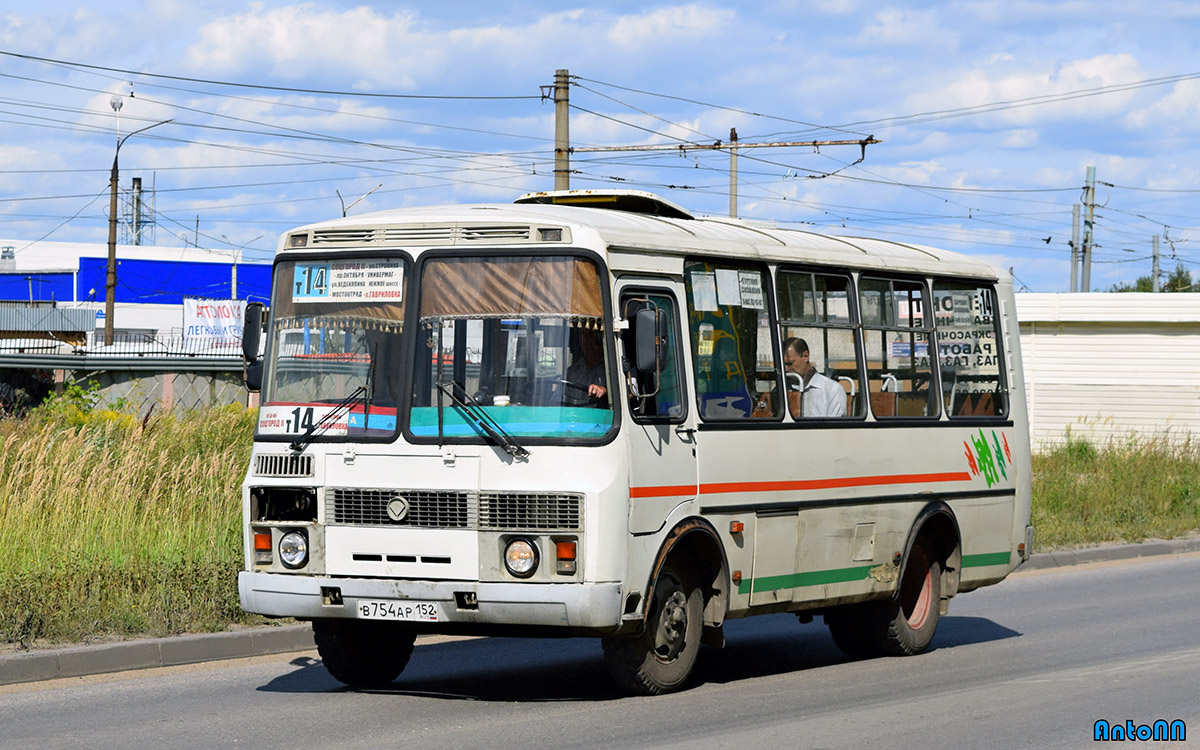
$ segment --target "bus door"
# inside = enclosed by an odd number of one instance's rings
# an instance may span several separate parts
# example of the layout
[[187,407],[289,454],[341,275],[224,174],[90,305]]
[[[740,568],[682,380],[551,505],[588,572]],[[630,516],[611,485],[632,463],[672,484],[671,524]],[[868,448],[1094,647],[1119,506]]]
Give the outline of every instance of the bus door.
[[634,366],[633,327],[622,331],[621,350],[628,432],[630,475],[629,531],[635,535],[659,532],[672,510],[681,504],[695,501],[697,485],[696,416],[689,404],[681,345],[680,302],[684,297],[681,284],[664,280],[651,283],[639,280],[618,283],[619,316],[629,320],[644,308],[657,309],[665,318],[665,348],[660,359],[661,368],[657,376],[637,372]]

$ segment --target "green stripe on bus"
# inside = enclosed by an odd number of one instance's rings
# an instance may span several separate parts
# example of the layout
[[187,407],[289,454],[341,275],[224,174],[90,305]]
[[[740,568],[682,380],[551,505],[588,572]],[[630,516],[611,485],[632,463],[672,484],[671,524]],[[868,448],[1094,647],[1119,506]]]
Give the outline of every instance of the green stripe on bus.
[[[738,585],[738,595],[745,595],[755,592],[760,592],[863,580],[869,576],[872,565],[848,568],[803,572],[750,579],[743,579]],[[1009,552],[998,552],[962,556],[962,568],[1002,565],[1008,565],[1011,556]]]
[[802,572],[797,573],[763,577],[740,581],[738,594],[748,594],[752,591],[759,592],[862,580],[868,576],[871,565],[849,568]]
[[1008,565],[1011,557],[1010,552],[1002,552],[967,555],[963,555],[962,560],[962,566],[963,568],[999,565]]

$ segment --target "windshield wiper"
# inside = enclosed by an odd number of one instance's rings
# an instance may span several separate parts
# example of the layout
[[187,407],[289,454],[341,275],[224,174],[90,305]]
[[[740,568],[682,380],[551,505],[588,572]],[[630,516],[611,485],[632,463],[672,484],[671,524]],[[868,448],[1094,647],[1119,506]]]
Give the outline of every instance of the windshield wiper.
[[367,387],[359,386],[337,404],[317,422],[310,427],[303,436],[292,442],[289,447],[294,451],[300,452],[308,445],[317,434],[332,425],[340,415],[341,411],[348,410],[352,403],[360,397],[367,393]]
[[[528,449],[521,445],[493,419],[473,397],[454,380],[448,383],[437,382],[436,386],[439,391],[447,395],[464,411],[474,420],[474,425],[490,437],[507,453],[515,458],[523,458],[528,457],[530,453]],[[441,410],[439,406],[439,424],[440,426]],[[457,392],[462,389],[462,396]]]

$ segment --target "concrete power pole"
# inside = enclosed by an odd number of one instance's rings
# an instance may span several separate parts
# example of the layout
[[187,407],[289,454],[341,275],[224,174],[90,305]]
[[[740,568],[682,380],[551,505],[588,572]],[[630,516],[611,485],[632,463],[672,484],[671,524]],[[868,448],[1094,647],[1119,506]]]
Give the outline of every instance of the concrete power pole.
[[1081,278],[1082,286],[1081,291],[1090,291],[1090,271],[1094,239],[1093,233],[1094,227],[1095,181],[1095,166],[1089,166],[1086,172],[1085,195],[1085,204],[1086,214],[1084,224],[1083,251],[1081,258],[1082,264],[1082,271]]
[[1074,204],[1072,212],[1072,229],[1071,252],[1070,283],[1069,292],[1074,293],[1079,291],[1079,271],[1078,267],[1080,262],[1080,208],[1079,204]]
[[737,218],[738,212],[737,178],[737,158],[738,154],[737,149],[737,133],[735,128],[730,128],[730,172],[729,195],[729,214],[730,218]]
[[554,190],[570,190],[569,92],[569,73],[567,69],[557,69],[555,76],[554,91],[555,113],[555,141]]
[[1152,279],[1152,292],[1161,292],[1160,283],[1160,262],[1159,235],[1154,235],[1153,240]]

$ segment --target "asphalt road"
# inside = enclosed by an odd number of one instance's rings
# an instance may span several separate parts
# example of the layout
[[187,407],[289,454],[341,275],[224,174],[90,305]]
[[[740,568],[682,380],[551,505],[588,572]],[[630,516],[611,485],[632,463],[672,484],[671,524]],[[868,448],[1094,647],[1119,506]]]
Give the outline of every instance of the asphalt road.
[[653,747],[705,748],[1092,747],[1093,722],[1149,724],[1158,719],[1186,721],[1191,746],[1200,745],[1200,552],[1181,556],[1016,575],[1000,585],[959,597],[939,626],[933,649],[922,657],[848,661],[837,651],[820,620],[805,626],[785,614],[729,623],[725,650],[704,649],[693,688],[673,696],[625,698],[610,687],[596,640],[460,639],[418,646],[408,669],[389,691],[354,691],[328,677],[314,652],[0,687],[0,748],[244,747],[259,750],[282,748]]

